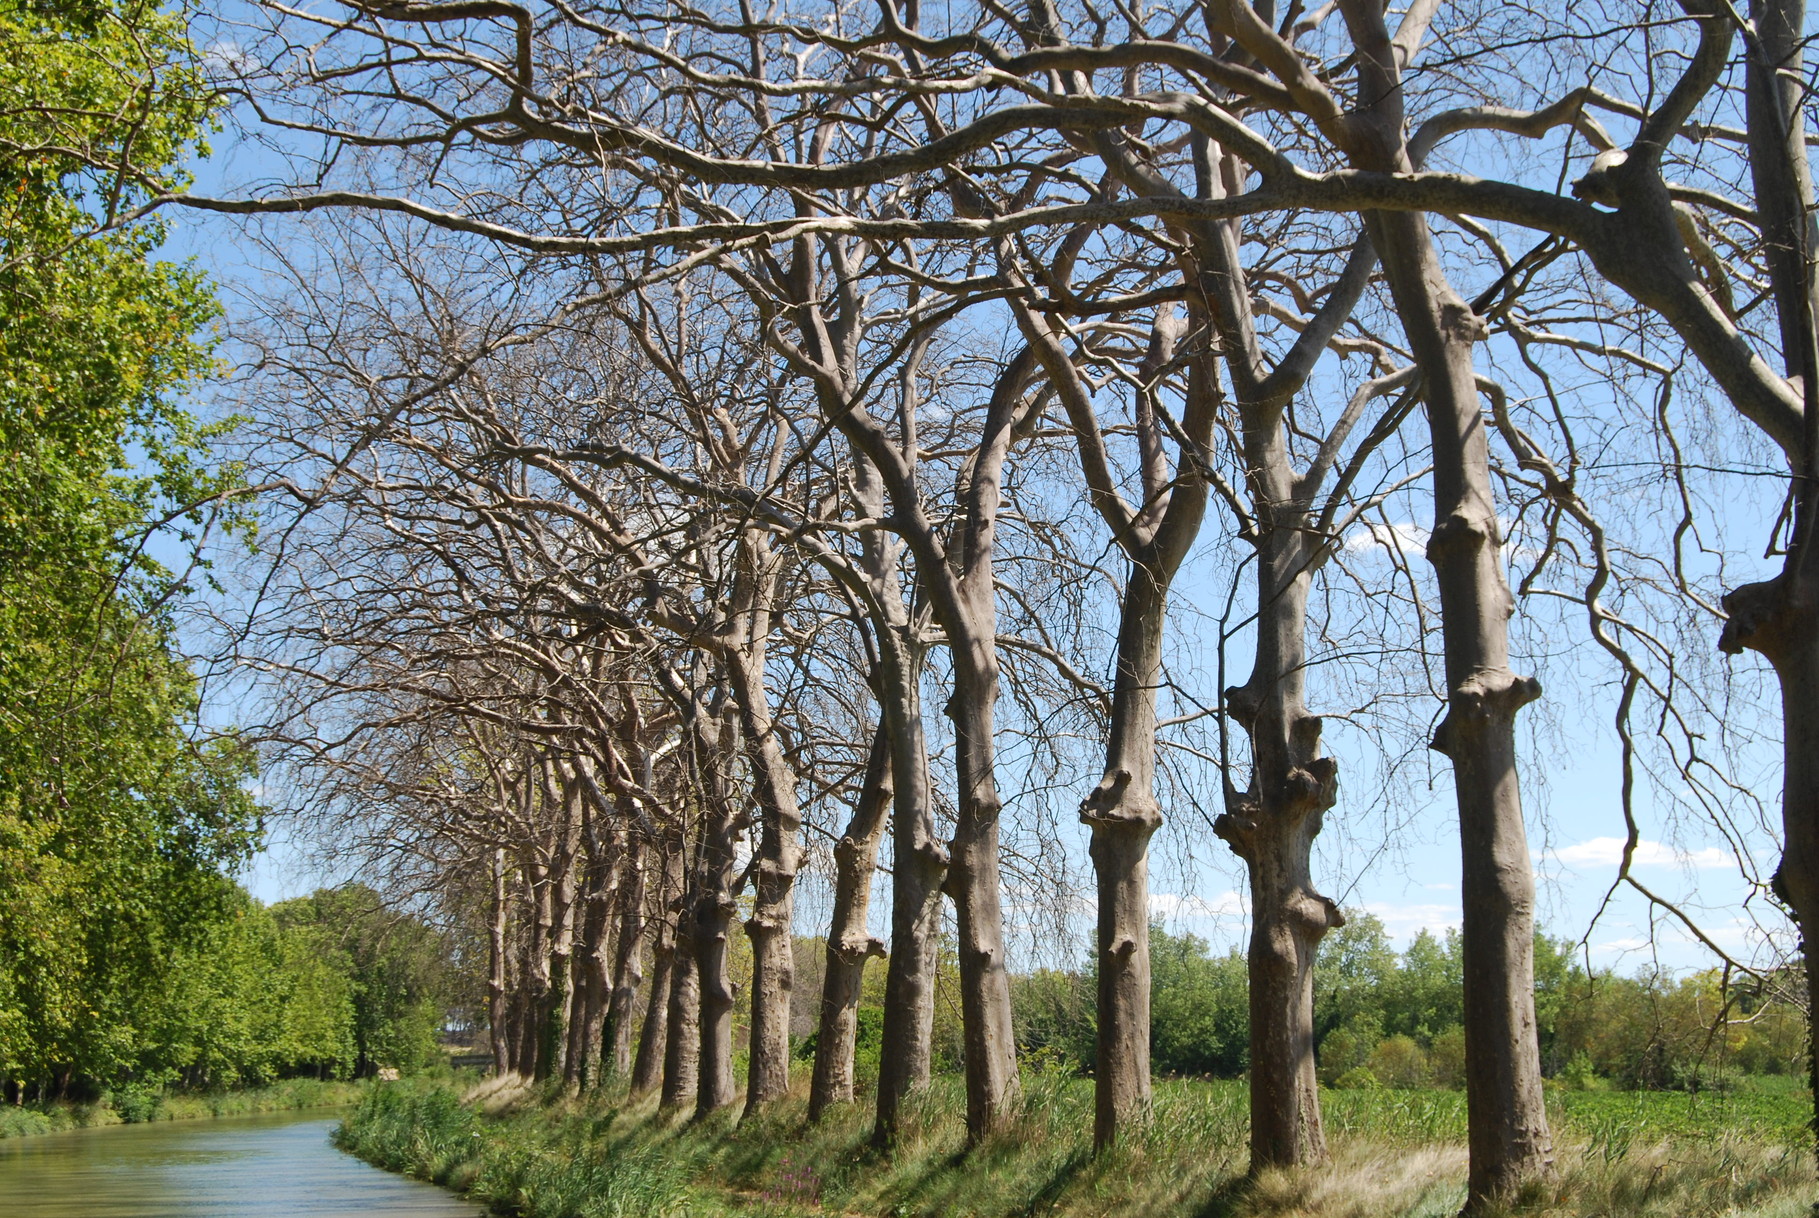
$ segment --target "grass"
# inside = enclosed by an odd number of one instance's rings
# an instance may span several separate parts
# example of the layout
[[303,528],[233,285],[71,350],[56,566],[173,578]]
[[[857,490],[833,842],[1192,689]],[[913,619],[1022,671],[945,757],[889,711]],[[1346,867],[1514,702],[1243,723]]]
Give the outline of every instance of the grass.
[[105,1098],[94,1103],[52,1103],[17,1106],[0,1105],[0,1139],[55,1132],[63,1130],[150,1120],[183,1120],[354,1104],[368,1089],[366,1084],[297,1079],[260,1087],[218,1092],[180,1092]]
[[[863,1106],[849,1106],[810,1127],[801,1096],[780,1102],[748,1122],[730,1112],[694,1123],[612,1093],[580,1100],[500,1092],[467,1101],[447,1084],[407,1083],[373,1088],[337,1134],[341,1146],[381,1166],[463,1190],[502,1213],[531,1218],[592,1218],[840,1215],[1107,1218],[1441,1218],[1456,1213],[1465,1196],[1464,1098],[1456,1092],[1351,1091],[1323,1093],[1333,1158],[1329,1166],[1246,1177],[1247,1094],[1243,1082],[1159,1081],[1150,1127],[1101,1157],[1090,1154],[1092,1084],[1083,1080],[1033,1074],[1010,1126],[969,1152],[964,1146],[960,1081],[940,1078],[914,1105],[896,1153],[882,1156],[868,1149],[869,1119]],[[1597,1218],[1804,1218],[1816,1194],[1810,1154],[1803,1149],[1806,1096],[1588,1092],[1550,1095],[1558,1148],[1556,1177],[1524,1200],[1523,1215]]]

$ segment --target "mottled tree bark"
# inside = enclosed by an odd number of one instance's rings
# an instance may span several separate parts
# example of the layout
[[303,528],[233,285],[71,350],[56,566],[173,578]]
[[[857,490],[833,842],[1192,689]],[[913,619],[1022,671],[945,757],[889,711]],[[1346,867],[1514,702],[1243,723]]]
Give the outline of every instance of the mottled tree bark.
[[[1314,1058],[1313,969],[1318,944],[1329,929],[1344,924],[1335,903],[1317,892],[1311,881],[1311,849],[1336,793],[1336,763],[1320,755],[1321,721],[1305,708],[1305,621],[1312,552],[1303,512],[1293,503],[1281,503],[1258,541],[1256,658],[1246,686],[1226,691],[1227,712],[1247,730],[1252,746],[1252,777],[1247,791],[1227,790],[1227,810],[1215,823],[1215,830],[1246,863],[1252,896],[1252,931],[1249,950],[1251,1168],[1321,1162],[1326,1156]],[[1261,462],[1263,469],[1286,470],[1286,453],[1279,462]]]
[[797,342],[772,329],[770,340],[814,385],[823,415],[851,444],[851,490],[857,518],[873,522],[861,535],[862,557],[850,589],[863,604],[877,651],[875,672],[881,723],[892,743],[892,925],[874,1145],[889,1146],[897,1135],[903,1101],[929,1077],[939,901],[949,858],[934,834],[920,688],[926,621],[907,606],[899,574],[897,543],[900,538],[915,552],[918,577],[937,580],[950,593],[953,577],[922,504],[917,478],[917,368],[931,338],[926,333],[913,343],[898,374],[897,435],[890,435],[862,398],[869,380],[859,365],[863,301],[849,246],[843,240],[805,237],[795,242],[789,267],[773,278],[775,263],[747,270],[742,277],[760,298],[789,298]]
[[554,936],[552,891],[548,868],[540,863],[529,863],[520,868],[527,891],[531,916],[525,929],[528,939],[520,979],[523,1013],[519,1023],[517,1072],[529,1078],[542,1078],[546,1069],[547,1053],[548,1014],[554,978],[550,951]]
[[1461,832],[1465,1037],[1471,1209],[1552,1171],[1552,1143],[1545,1112],[1533,996],[1534,883],[1516,769],[1515,719],[1520,708],[1540,695],[1539,683],[1509,670],[1507,622],[1515,607],[1501,568],[1500,537],[1490,479],[1487,435],[1472,368],[1471,347],[1482,335],[1482,324],[1449,286],[1436,257],[1425,219],[1419,213],[1376,215],[1374,231],[1403,324],[1423,377],[1434,459],[1435,524],[1427,549],[1440,589],[1448,707],[1432,746],[1452,761]]
[[649,854],[641,828],[634,824],[627,833],[621,880],[617,887],[618,917],[608,995],[603,1022],[601,1052],[606,1071],[623,1078],[631,1074],[633,1018],[638,989],[643,979],[643,953],[646,928],[644,912],[647,890],[646,867]]
[[668,1110],[697,1102],[701,1043],[699,981],[695,965],[692,920],[689,907],[685,905],[679,914],[669,979],[662,1083],[660,1104]]
[[996,790],[992,733],[998,677],[995,653],[988,658],[980,645],[965,662],[955,661],[955,693],[949,711],[955,725],[960,797],[945,887],[955,901],[969,1140],[976,1142],[996,1129],[1007,1117],[1019,1085],[1004,946],[999,857],[999,823],[1002,806]]
[[776,566],[766,536],[749,529],[741,544],[741,591],[735,595],[735,638],[726,650],[731,687],[741,720],[741,735],[750,769],[761,828],[756,862],[754,911],[744,925],[754,953],[746,1112],[788,1094],[790,1057],[789,1030],[794,968],[791,936],[795,880],[800,858],[801,818],[796,795],[796,776],[774,732],[764,674],[771,619],[770,602],[775,596]]
[[[1488,436],[1473,369],[1472,348],[1485,334],[1483,323],[1448,283],[1423,213],[1374,213],[1367,217],[1404,333],[1422,378],[1432,446],[1435,518],[1427,553],[1439,584],[1449,706],[1432,745],[1452,761],[1461,832],[1466,1083],[1469,1136],[1468,1211],[1552,1172],[1553,1151],[1543,1097],[1533,994],[1534,883],[1516,769],[1515,719],[1520,708],[1540,695],[1539,683],[1510,671],[1507,623],[1515,607],[1501,566],[1500,537],[1490,473]],[[1356,167],[1375,171],[1410,171],[1400,72],[1410,48],[1391,41],[1381,8],[1362,0],[1341,0],[1359,60],[1359,89],[1371,100],[1351,115],[1342,140]]]
[[690,939],[698,988],[699,1064],[696,1117],[702,1118],[732,1103],[737,1096],[733,1064],[732,1026],[736,993],[728,969],[729,938],[737,909],[735,844],[746,823],[724,774],[720,772],[731,746],[729,723],[702,757],[704,799],[698,848],[698,878],[690,923]]
[[871,884],[893,794],[889,734],[881,725],[874,735],[865,775],[849,823],[835,847],[836,876],[808,1108],[809,1120],[818,1121],[829,1105],[852,1101],[854,1093],[854,1058],[858,1012],[867,960],[885,954],[884,943],[867,932]]
[[912,1093],[925,1086],[930,1078],[939,904],[948,858],[935,834],[929,795],[926,748],[919,690],[920,653],[906,637],[881,634],[880,708],[892,745],[892,937],[887,969],[881,1055],[873,1143],[881,1148],[893,1144],[899,1131],[903,1105]]
[[1147,1120],[1151,1109],[1148,845],[1163,818],[1154,796],[1157,679],[1160,668],[1167,594],[1166,573],[1133,558],[1122,598],[1110,729],[1108,733],[1104,775],[1082,805],[1081,815],[1091,832],[1090,851],[1097,887],[1097,1020],[1095,1054],[1095,1147],[1106,1148],[1132,1123]]
[[635,1055],[630,1074],[630,1089],[633,1095],[646,1093],[662,1083],[664,1055],[667,1042],[672,971],[675,966],[675,951],[672,933],[666,921],[661,923],[657,938],[653,945],[649,987]]
[[512,1068],[511,1038],[507,1024],[506,972],[507,965],[506,942],[508,918],[506,861],[504,849],[496,848],[493,852],[491,867],[492,890],[489,923],[488,1011],[490,1040],[495,1074],[504,1074]]
[[[1819,992],[1819,331],[1812,260],[1819,245],[1819,227],[1803,123],[1805,7],[1803,0],[1753,0],[1750,13],[1758,37],[1746,56],[1747,104],[1751,169],[1779,321],[1783,359],[1789,378],[1798,377],[1802,397],[1801,432],[1780,442],[1794,474],[1790,488],[1793,528],[1781,572],[1774,578],[1734,589],[1722,601],[1729,618],[1719,643],[1726,653],[1754,650],[1772,664],[1781,687],[1784,741],[1783,854],[1773,880],[1774,890],[1788,906],[1799,926],[1809,994]],[[1819,1007],[1808,1003],[1809,1075],[1815,1094],[1814,1151],[1819,1154]]]
[[560,811],[556,842],[551,852],[546,888],[548,908],[548,987],[544,996],[537,1056],[537,1077],[567,1077],[569,1040],[568,1020],[575,977],[574,949],[576,936],[577,860],[580,854],[582,797],[577,785],[563,782],[553,763],[547,767],[546,802]]
[[[1171,476],[1152,385],[1139,389],[1135,406],[1143,504],[1133,509],[1110,480],[1105,459],[1105,441],[1090,399],[1053,325],[1019,302],[1013,307],[1020,328],[1070,417],[1091,498],[1129,562],[1120,606],[1111,712],[1102,777],[1081,805],[1081,820],[1089,827],[1096,884],[1097,1014],[1095,1057],[1095,1149],[1105,1149],[1132,1123],[1147,1120],[1151,1109],[1148,845],[1163,819],[1154,794],[1157,717],[1156,702],[1170,585],[1200,527],[1207,489],[1199,465],[1190,458]],[[1204,450],[1212,423],[1203,359],[1195,365],[1181,427],[1190,445]],[[1173,359],[1180,328],[1170,309],[1158,316],[1140,372],[1154,378]]]
[[983,423],[979,443],[960,474],[962,526],[946,548],[936,548],[926,533],[909,540],[920,578],[931,587],[931,607],[946,633],[953,671],[953,693],[946,710],[955,727],[955,765],[959,787],[946,887],[955,902],[969,1142],[976,1143],[1000,1127],[1012,1112],[1019,1086],[1003,930],[999,837],[1002,803],[996,788],[994,723],[999,681],[994,565],[1003,468],[1019,426],[1035,406],[1025,393],[1038,367],[1038,353],[1026,346],[998,375]]
[[[1333,336],[1351,315],[1377,261],[1369,241],[1360,239],[1322,306],[1272,365],[1258,338],[1235,224],[1208,225],[1198,243],[1208,313],[1223,349],[1237,404],[1250,516],[1242,532],[1256,549],[1255,656],[1246,685],[1223,693],[1229,716],[1248,732],[1252,777],[1242,793],[1226,779],[1225,810],[1214,829],[1246,863],[1252,903],[1249,952],[1251,1169],[1322,1162],[1326,1152],[1313,1049],[1313,965],[1320,940],[1343,921],[1334,902],[1315,891],[1311,876],[1311,850],[1336,793],[1336,763],[1320,755],[1321,720],[1309,714],[1305,703],[1306,607],[1313,574],[1328,555],[1314,501],[1347,435],[1374,394],[1368,385],[1342,409],[1306,470],[1297,472],[1288,445],[1285,413]],[[1208,193],[1220,193],[1243,179],[1229,159],[1215,168],[1209,159],[1204,175]],[[1366,438],[1353,461],[1375,441]]]
[[[653,964],[636,1057],[632,1067],[631,1091],[638,1095],[656,1088],[666,1079],[665,1062],[669,1037],[669,1016],[675,971],[689,966],[685,955],[678,947],[678,925],[683,914],[682,893],[684,874],[684,857],[680,841],[662,844],[663,873],[657,897],[656,935],[653,947]],[[694,1080],[691,1076],[689,1088],[692,1092]]]
[[602,843],[595,843],[588,853],[574,953],[575,975],[569,1019],[569,1032],[564,1081],[574,1089],[588,1089],[598,1084],[602,1073],[601,1052],[609,987],[609,964],[613,949],[610,933],[611,915],[618,893],[619,875]]

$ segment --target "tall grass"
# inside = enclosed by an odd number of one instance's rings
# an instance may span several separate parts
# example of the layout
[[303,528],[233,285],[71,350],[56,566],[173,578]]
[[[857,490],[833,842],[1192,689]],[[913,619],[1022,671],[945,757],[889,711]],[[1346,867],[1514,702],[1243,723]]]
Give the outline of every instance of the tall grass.
[[[1331,1092],[1324,1095],[1334,1159],[1327,1167],[1245,1176],[1248,1094],[1242,1082],[1171,1080],[1158,1083],[1153,1121],[1105,1155],[1091,1154],[1092,1084],[1084,1080],[1032,1073],[1013,1121],[983,1144],[965,1148],[960,1080],[941,1077],[911,1105],[895,1152],[880,1155],[869,1147],[869,1113],[850,1105],[809,1126],[802,1097],[786,1098],[744,1123],[727,1113],[696,1124],[613,1094],[579,1101],[544,1092],[489,1116],[448,1086],[405,1084],[376,1087],[337,1134],[344,1147],[382,1166],[463,1189],[500,1212],[539,1218],[631,1218],[635,1215],[854,1215],[998,1218],[1036,1214],[1086,1218],[1440,1218],[1456,1213],[1465,1195],[1464,1097],[1452,1092]],[[1759,1098],[1608,1094],[1551,1096],[1560,1148],[1555,1179],[1523,1200],[1523,1214],[1658,1218],[1794,1218],[1815,1199],[1814,1178],[1796,1115],[1805,1096],[1785,1096],[1778,1109]]]

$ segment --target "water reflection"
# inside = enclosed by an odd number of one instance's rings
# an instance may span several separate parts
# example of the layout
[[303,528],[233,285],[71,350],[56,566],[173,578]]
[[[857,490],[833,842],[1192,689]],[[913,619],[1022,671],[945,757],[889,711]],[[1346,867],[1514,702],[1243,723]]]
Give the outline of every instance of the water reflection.
[[335,1150],[327,1140],[335,1121],[316,1112],[123,1126],[0,1140],[0,1214],[7,1218],[475,1218],[482,1212],[439,1189],[380,1171]]

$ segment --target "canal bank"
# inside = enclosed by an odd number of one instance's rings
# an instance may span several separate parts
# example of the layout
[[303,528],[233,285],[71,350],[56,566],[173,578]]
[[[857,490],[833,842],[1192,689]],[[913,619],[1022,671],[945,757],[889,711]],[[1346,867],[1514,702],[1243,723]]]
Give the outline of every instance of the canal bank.
[[0,1210],[9,1218],[480,1218],[480,1207],[436,1187],[382,1171],[334,1148],[329,1140],[339,1115],[317,1110],[225,1117],[217,1120],[143,1123],[58,1132],[38,1137],[0,1141]]
[[351,1106],[359,1101],[370,1083],[295,1079],[264,1086],[215,1092],[176,1092],[127,1095],[123,1101],[109,1098],[100,1101],[21,1105],[0,1105],[0,1140],[125,1123],[195,1120],[264,1113]]
[[[456,1089],[423,1081],[376,1088],[346,1117],[340,1144],[380,1166],[457,1188],[502,1213],[538,1218],[882,1218],[903,1214],[964,1218],[1349,1218],[1448,1218],[1466,1200],[1465,1096],[1450,1090],[1355,1089],[1321,1092],[1333,1160],[1324,1166],[1247,1175],[1249,1093],[1243,1080],[1157,1079],[1152,1121],[1107,1151],[1093,1153],[1091,1079],[1026,1071],[1019,1103],[1009,1127],[969,1147],[962,1079],[938,1075],[909,1105],[895,1148],[886,1154],[871,1147],[871,1111],[863,1104],[837,1105],[816,1122],[807,1121],[805,1087],[741,1120],[737,1105],[698,1121],[614,1090],[570,1098],[556,1090]],[[1806,1218],[1816,1187],[1804,1123],[1809,1097],[1713,1093],[1549,1091],[1549,1115],[1559,1135],[1556,1179],[1521,1212],[1527,1218]]]

